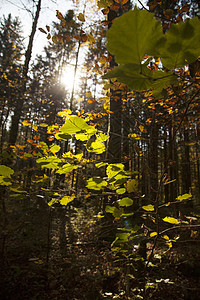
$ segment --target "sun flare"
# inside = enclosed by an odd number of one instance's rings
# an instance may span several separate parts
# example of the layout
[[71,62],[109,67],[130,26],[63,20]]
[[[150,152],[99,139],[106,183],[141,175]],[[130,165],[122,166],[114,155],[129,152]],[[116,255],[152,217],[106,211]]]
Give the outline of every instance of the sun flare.
[[76,76],[74,79],[74,66],[67,66],[65,67],[64,67],[62,72],[61,79],[62,84],[66,87],[66,89],[70,92],[72,91],[73,85],[74,83],[74,87],[76,91],[80,84],[80,78],[81,74],[78,68],[76,72]]

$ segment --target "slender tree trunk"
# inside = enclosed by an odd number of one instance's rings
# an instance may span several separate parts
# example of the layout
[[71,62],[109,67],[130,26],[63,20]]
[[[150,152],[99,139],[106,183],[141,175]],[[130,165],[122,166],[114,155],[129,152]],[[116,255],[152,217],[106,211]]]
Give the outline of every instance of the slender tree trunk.
[[184,144],[185,142],[182,158],[183,171],[182,174],[182,193],[188,193],[191,187],[191,176],[190,159],[190,155],[189,146],[187,145],[189,142],[189,135],[187,129],[184,129]]
[[16,143],[18,132],[20,119],[21,117],[24,104],[25,100],[25,95],[27,84],[27,77],[29,66],[30,61],[32,53],[33,43],[34,36],[36,31],[38,21],[41,8],[41,0],[38,0],[37,8],[34,20],[33,22],[31,34],[30,34],[28,46],[25,55],[25,60],[23,68],[22,77],[21,91],[14,110],[14,114],[12,117],[10,130],[9,137],[9,145],[13,145]]
[[[121,161],[122,155],[122,95],[120,90],[111,90],[110,105],[110,111],[112,112],[109,116],[108,125],[110,138],[108,144],[108,151],[107,158],[108,158],[110,162],[117,162]],[[114,11],[110,9],[110,11],[108,14],[108,29],[111,28],[114,19],[120,16],[126,11],[128,11],[131,7],[130,1],[128,1],[122,8],[120,4],[119,9]],[[114,57],[112,57],[112,59],[110,63],[110,67],[113,68],[117,65],[114,59]]]
[[[165,128],[164,135],[164,169],[167,170],[168,164],[168,151],[167,136],[167,131]],[[164,186],[165,200],[166,203],[170,202],[169,201],[169,186],[168,184]],[[168,177],[167,171],[165,176]]]
[[149,147],[150,147],[149,151],[150,153],[149,158],[150,176],[150,198],[153,202],[155,199],[158,188],[158,126],[155,122],[153,125],[152,123],[152,129],[150,139],[150,143]]

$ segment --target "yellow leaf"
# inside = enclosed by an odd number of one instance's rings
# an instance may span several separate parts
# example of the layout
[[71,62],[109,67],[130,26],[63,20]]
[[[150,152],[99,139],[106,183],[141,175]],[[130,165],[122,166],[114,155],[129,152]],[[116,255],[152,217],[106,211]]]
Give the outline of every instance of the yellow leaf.
[[163,238],[168,241],[169,241],[169,237],[166,235],[162,236],[162,238]]
[[62,205],[66,205],[72,201],[73,201],[75,197],[74,193],[72,196],[65,196],[60,200],[60,204]]
[[166,246],[167,245],[170,247],[168,248],[172,248],[172,242],[166,242]]
[[140,135],[133,133],[135,134],[129,134],[128,136],[134,139],[139,139],[137,140],[141,139]]
[[36,132],[38,130],[38,126],[37,126],[33,124],[32,127]]
[[85,18],[83,14],[81,13],[80,12],[78,16],[78,20],[79,20],[83,22],[85,22]]
[[166,222],[170,223],[171,224],[179,224],[180,223],[178,219],[171,217],[167,217],[167,215],[164,219],[163,217],[163,221]]
[[32,123],[28,120],[25,120],[21,123],[25,126],[30,126],[31,124]]
[[48,124],[44,123],[39,124],[40,127],[48,127]]
[[63,111],[59,112],[58,111],[58,116],[65,117],[71,114],[72,113],[70,109],[64,109]]
[[143,125],[139,125],[139,128],[142,133],[144,130],[144,126]]
[[18,149],[22,150],[26,147],[18,144],[15,144],[15,145]]
[[157,236],[157,232],[152,232],[151,234],[150,232],[150,237],[152,237]]
[[150,204],[151,205],[143,206],[142,207],[143,209],[147,211],[154,211],[154,206]]
[[189,194],[185,193],[187,194],[179,195],[176,199],[180,201],[185,200],[186,200],[192,197],[192,196],[193,195]]

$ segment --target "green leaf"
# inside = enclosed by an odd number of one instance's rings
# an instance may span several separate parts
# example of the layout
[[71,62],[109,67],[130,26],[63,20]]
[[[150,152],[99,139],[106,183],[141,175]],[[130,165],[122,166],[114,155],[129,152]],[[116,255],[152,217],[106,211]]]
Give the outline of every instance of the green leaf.
[[98,134],[96,134],[97,141],[98,139],[100,142],[104,142],[108,140],[109,136],[108,135],[103,133],[104,132],[98,131]]
[[108,165],[107,170],[106,168],[106,173],[109,178],[111,178],[115,176],[120,173],[120,172],[124,170],[124,165],[120,163],[116,163],[118,164],[112,164]]
[[82,152],[78,154],[74,154],[70,151],[63,153],[62,157],[66,159],[71,161],[76,160],[80,162],[83,156],[83,152]]
[[118,202],[120,206],[126,206],[127,207],[132,205],[133,204],[133,200],[128,197],[124,197],[126,198],[121,198],[123,199],[119,200],[119,202]]
[[33,155],[29,153],[24,153],[23,156],[28,158],[33,157]]
[[120,242],[128,242],[129,236],[130,238],[130,233],[125,232],[123,233],[117,233],[116,236],[118,239],[117,241]]
[[73,196],[65,196],[60,200],[60,204],[63,205],[67,205],[69,203],[74,200],[75,196],[76,195],[71,195]]
[[98,168],[108,165],[108,163],[100,162],[101,163],[97,163],[94,165]]
[[105,211],[108,213],[112,213],[113,214],[115,209],[115,208],[116,207],[107,205],[105,208]]
[[162,45],[163,47],[161,50],[162,62],[165,67],[171,69],[179,68],[191,63],[195,61],[199,57],[200,53],[200,22],[196,16],[195,18],[191,19],[186,19],[185,22],[180,22],[177,24],[173,24],[165,35],[167,41]]
[[182,201],[190,198],[193,196],[190,194],[185,193],[187,194],[179,195],[176,199],[180,201]]
[[154,211],[154,206],[150,204],[151,205],[143,206],[141,207],[146,211]]
[[43,157],[36,160],[37,163],[43,168],[50,168],[55,169],[59,167],[58,165],[63,162],[62,161],[62,160],[54,156],[50,156],[48,157]]
[[114,68],[114,69],[102,77],[105,79],[113,78],[117,78],[118,80],[119,81],[128,85],[128,87],[134,90],[141,91],[149,89],[155,89],[155,93],[157,93],[161,92],[161,91],[172,83],[176,83],[177,81],[177,76],[170,72],[167,73],[162,71],[153,71],[148,68],[147,68],[146,64],[141,65],[131,64],[125,64]]
[[87,141],[91,136],[91,134],[83,133],[77,133],[76,135],[75,133],[75,138],[78,140],[83,141]]
[[85,186],[89,189],[98,190],[104,189],[107,185],[107,182],[101,178],[99,177],[92,177],[94,178],[89,178],[91,179],[87,180],[87,185]]
[[113,214],[113,215],[115,218],[119,218],[123,215],[124,211],[123,208],[118,209],[118,208],[115,207]]
[[130,63],[139,65],[145,55],[146,54],[153,55],[157,55],[159,46],[161,46],[164,39],[162,31],[161,23],[155,20],[153,13],[150,13],[145,10],[141,10],[135,7],[134,10],[128,12],[124,14],[119,18],[115,20],[111,27],[108,31],[107,36],[108,41],[107,46],[108,51],[112,53],[115,57],[116,62],[121,64],[125,64]]
[[55,172],[61,175],[62,174],[66,174],[72,171],[73,170],[78,168],[80,166],[74,165],[72,165],[68,163],[69,164],[65,164],[61,167],[63,168],[61,168]]
[[92,153],[100,154],[104,152],[105,150],[105,146],[102,142],[97,139],[94,139],[93,137],[87,142],[86,147],[89,152],[94,152]]
[[[109,180],[109,184],[111,185],[115,184],[116,185],[120,185],[124,184],[127,180],[127,176],[123,174],[125,173],[123,172],[124,171],[120,172]],[[114,185],[112,189],[115,190],[116,188]]]
[[12,185],[12,184],[9,177],[1,176],[0,177],[0,185],[2,185],[7,186]]
[[56,134],[55,137],[57,140],[61,140],[68,141],[71,137],[71,135],[63,133],[64,132],[60,132]]
[[85,120],[79,117],[75,116],[70,116],[65,122],[65,124],[61,127],[61,131],[66,134],[70,134],[70,135],[79,133],[83,133],[87,132],[87,133],[92,135],[93,134],[97,131],[94,127],[88,125],[85,121]]
[[4,165],[0,165],[0,176],[9,177],[9,179],[14,172],[15,171],[11,169],[11,168]]
[[16,188],[10,188],[11,191],[17,193],[27,193],[27,191],[23,190],[20,189],[20,186]]
[[115,218],[119,218],[123,215],[124,211],[122,208],[119,209],[113,206],[111,206],[107,205],[105,209],[105,210],[107,213],[111,213]]
[[128,193],[137,192],[138,190],[138,181],[135,179],[129,179],[126,184],[126,188]]
[[133,213],[123,213],[121,217],[126,218],[131,216],[135,214]]
[[116,193],[119,194],[123,194],[127,191],[126,190],[125,188],[120,188],[116,190]]
[[60,150],[60,146],[55,144],[54,144],[50,147],[50,151],[55,154],[56,153]]
[[167,217],[167,215],[164,219],[163,217],[163,221],[166,222],[170,223],[171,224],[179,224],[180,223],[178,219],[171,217]]

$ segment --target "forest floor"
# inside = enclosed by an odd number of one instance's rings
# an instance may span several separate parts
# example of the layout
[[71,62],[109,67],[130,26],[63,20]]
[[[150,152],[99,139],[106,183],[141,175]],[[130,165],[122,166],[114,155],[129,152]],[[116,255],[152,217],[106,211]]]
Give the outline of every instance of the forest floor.
[[[16,210],[7,208],[6,220],[1,211],[1,260],[0,283],[0,300],[20,300],[49,299],[86,300],[111,299],[177,299],[196,300],[200,299],[200,242],[199,238],[180,241],[177,245],[168,251],[167,255],[154,267],[147,270],[142,270],[137,277],[137,272],[126,276],[127,269],[123,264],[115,263],[115,258],[110,249],[110,243],[106,241],[96,241],[95,224],[91,223],[87,226],[80,224],[82,232],[75,232],[74,242],[70,243],[68,235],[63,237],[63,222],[60,213],[49,214],[49,208],[35,205],[29,208],[24,204]],[[64,218],[64,227],[66,221]]]

